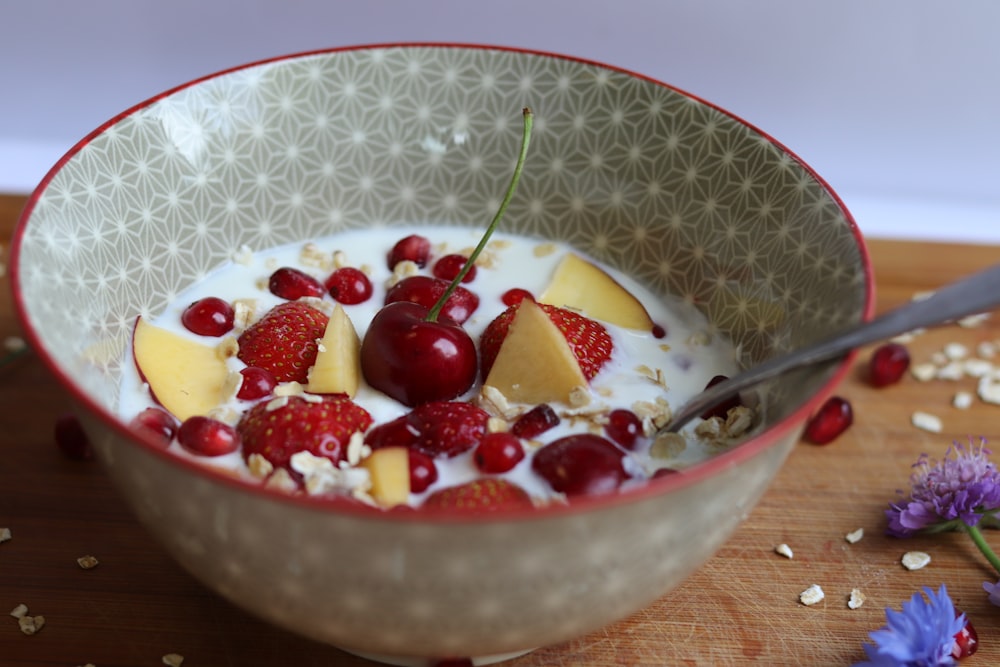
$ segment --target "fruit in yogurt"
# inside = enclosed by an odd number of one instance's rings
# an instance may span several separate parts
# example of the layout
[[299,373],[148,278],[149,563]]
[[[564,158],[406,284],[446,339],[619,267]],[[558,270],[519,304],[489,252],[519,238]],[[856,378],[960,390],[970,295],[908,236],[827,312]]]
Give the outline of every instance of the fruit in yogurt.
[[476,446],[486,433],[490,416],[486,411],[473,404],[459,401],[439,401],[420,405],[401,417],[377,426],[366,435],[365,442],[374,449],[392,446],[407,447],[432,457],[452,458]]
[[148,385],[153,398],[181,422],[195,415],[205,415],[227,398],[227,382],[229,370],[217,347],[205,345],[149,323],[146,319],[138,317],[133,333],[133,356],[136,367],[141,377]]
[[515,507],[533,507],[530,497],[524,489],[503,478],[487,477],[459,485],[444,488],[434,492],[426,498],[422,507],[444,509],[455,511],[493,511]]
[[369,472],[370,486],[369,492],[373,499],[382,507],[391,507],[408,503],[411,488],[410,477],[410,451],[404,447],[393,446],[375,450],[358,464]]
[[651,331],[654,325],[646,309],[638,299],[600,267],[570,252],[563,258],[558,266],[551,282],[537,300],[541,303],[577,310],[589,317],[611,323],[624,328]]
[[270,371],[279,382],[307,382],[309,368],[315,363],[318,352],[317,340],[324,336],[328,321],[326,314],[302,301],[291,301],[278,304],[242,333],[238,340],[239,347],[238,358],[249,366],[256,366]]
[[613,493],[629,478],[623,464],[624,452],[606,439],[593,434],[583,433],[563,437],[541,448],[532,460],[532,469],[548,482],[554,490],[569,497]]
[[333,310],[318,346],[316,358],[307,375],[308,381],[307,390],[314,394],[343,394],[351,398],[356,395],[361,379],[360,352],[360,339],[351,320],[342,306],[338,303]]

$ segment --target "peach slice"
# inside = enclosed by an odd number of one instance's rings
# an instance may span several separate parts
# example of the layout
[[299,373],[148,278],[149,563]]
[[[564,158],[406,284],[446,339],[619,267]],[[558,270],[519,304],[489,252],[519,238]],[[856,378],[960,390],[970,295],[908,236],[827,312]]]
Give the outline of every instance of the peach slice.
[[230,372],[222,354],[213,346],[208,346],[149,323],[141,317],[137,319],[133,334],[133,358],[141,378],[148,384],[154,399],[181,422],[195,415],[205,415],[226,399],[228,390],[227,379]]
[[626,328],[650,331],[654,325],[646,309],[638,299],[600,267],[570,252],[565,256],[556,269],[552,280],[538,300],[542,303],[577,310],[589,317]]
[[356,395],[361,377],[360,354],[360,339],[348,315],[341,305],[337,304],[329,319],[323,336],[320,340],[319,350],[314,365],[309,369],[307,391],[318,394],[345,394],[352,398]]
[[509,401],[536,404],[558,401],[569,404],[571,393],[581,388],[586,389],[588,383],[573,352],[562,333],[539,306],[529,299],[525,299],[518,309],[484,384],[500,391]]
[[406,447],[396,446],[390,446],[374,450],[370,455],[360,462],[361,466],[368,470],[370,476],[371,486],[370,491],[371,495],[380,506],[387,507],[404,504],[408,501],[410,490],[409,451]]

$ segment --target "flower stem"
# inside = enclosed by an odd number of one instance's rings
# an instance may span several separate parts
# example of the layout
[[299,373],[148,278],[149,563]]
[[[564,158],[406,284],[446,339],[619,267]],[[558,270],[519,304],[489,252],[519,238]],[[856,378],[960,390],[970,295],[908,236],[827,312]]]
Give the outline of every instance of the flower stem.
[[972,526],[962,522],[962,526],[982,553],[994,568],[1000,573],[1000,559],[997,555],[987,543],[982,533],[977,526]]
[[523,115],[523,130],[520,150],[511,180],[500,206],[477,246],[470,255],[460,272],[456,275],[445,291],[431,308],[425,320],[429,322],[435,322],[445,303],[471,268],[482,251],[485,247],[512,199],[518,183],[526,158],[533,122],[533,112],[526,106],[522,111]]

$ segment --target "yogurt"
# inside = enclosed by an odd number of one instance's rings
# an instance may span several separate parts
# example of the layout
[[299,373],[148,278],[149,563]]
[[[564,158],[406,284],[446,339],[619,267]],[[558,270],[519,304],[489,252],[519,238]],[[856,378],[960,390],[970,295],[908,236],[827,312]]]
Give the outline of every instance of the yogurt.
[[[715,375],[733,375],[738,369],[735,346],[712,331],[703,315],[680,301],[657,297],[623,273],[595,262],[640,301],[661,331],[637,331],[602,322],[615,343],[611,358],[590,383],[589,403],[581,406],[551,405],[564,418],[526,447],[527,457],[504,476],[525,489],[539,503],[559,497],[531,468],[531,456],[539,446],[575,432],[599,431],[602,419],[611,409],[626,408],[644,420],[645,437],[624,457],[631,484],[641,483],[661,469],[679,469],[705,459],[740,432],[725,433],[725,424],[687,428],[682,437],[665,440],[653,438],[657,427],[669,420],[670,406],[679,406],[701,391]],[[215,346],[220,340],[192,334],[181,323],[181,315],[190,303],[210,295],[245,305],[245,315],[232,336],[283,300],[268,291],[267,279],[277,267],[295,267],[323,281],[336,266],[354,266],[367,273],[373,284],[373,296],[361,304],[343,306],[362,339],[370,321],[383,304],[387,289],[402,276],[386,267],[386,254],[396,241],[409,234],[420,234],[433,242],[431,263],[419,273],[429,274],[433,259],[451,253],[468,254],[478,242],[482,231],[469,228],[423,226],[410,228],[386,228],[349,231],[316,240],[262,250],[238,249],[230,260],[183,293],[151,322],[174,333]],[[479,259],[475,279],[463,286],[479,295],[479,307],[463,325],[475,342],[493,319],[507,308],[501,297],[511,288],[521,288],[536,296],[543,292],[566,253],[577,252],[566,245],[497,232]],[[480,477],[470,450],[453,458],[436,460],[439,478],[424,494],[411,494],[411,505],[418,505],[426,494]],[[126,421],[155,403],[133,364],[125,364],[119,412]],[[377,426],[411,410],[363,382],[353,400],[369,412]],[[193,456],[175,441],[169,446],[171,452],[249,479],[259,478],[238,452],[216,457]],[[212,412],[233,423],[255,403],[234,396]],[[342,462],[340,479],[364,496],[365,472],[349,462]],[[484,403],[479,381],[466,394],[455,399]],[[507,419],[534,406],[503,405]],[[234,372],[245,365],[233,355],[226,362]],[[319,485],[317,493],[330,492],[330,485]],[[303,492],[297,486],[287,485],[290,492]],[[332,308],[334,302],[328,295],[323,299]]]

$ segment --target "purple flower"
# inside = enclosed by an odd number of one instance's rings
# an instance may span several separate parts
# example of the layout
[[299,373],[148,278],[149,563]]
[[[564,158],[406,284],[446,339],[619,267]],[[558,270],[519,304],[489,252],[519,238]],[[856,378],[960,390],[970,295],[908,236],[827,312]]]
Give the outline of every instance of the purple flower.
[[942,530],[958,527],[959,522],[975,527],[985,514],[992,514],[1000,508],[1000,472],[987,457],[991,452],[985,446],[987,440],[981,439],[978,447],[971,440],[968,448],[956,442],[948,450],[942,461],[931,461],[925,453],[914,465],[915,471],[911,476],[910,497],[898,503],[890,503],[890,508],[885,512],[889,522],[887,533],[897,537],[908,537],[923,530]]
[[923,587],[925,598],[918,592],[908,601],[902,604],[902,612],[886,608],[887,625],[869,634],[874,644],[863,644],[867,658],[865,662],[856,663],[854,667],[943,667],[957,664],[952,654],[956,634],[966,626],[965,614],[956,616],[955,608],[943,584],[936,594],[930,587]]
[[983,583],[983,588],[988,594],[988,598],[991,603],[996,606],[1000,606],[1000,581],[996,585],[988,581]]

